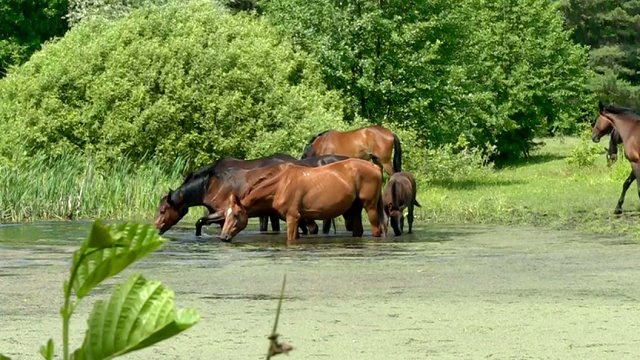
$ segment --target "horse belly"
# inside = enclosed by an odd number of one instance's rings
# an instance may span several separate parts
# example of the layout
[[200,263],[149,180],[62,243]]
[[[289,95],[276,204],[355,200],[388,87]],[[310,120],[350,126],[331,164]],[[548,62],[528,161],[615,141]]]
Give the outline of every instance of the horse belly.
[[309,194],[304,196],[300,213],[302,217],[320,220],[331,219],[339,216],[346,212],[352,205],[356,198],[355,194],[350,194],[347,196],[339,196],[336,194],[327,193],[323,194]]

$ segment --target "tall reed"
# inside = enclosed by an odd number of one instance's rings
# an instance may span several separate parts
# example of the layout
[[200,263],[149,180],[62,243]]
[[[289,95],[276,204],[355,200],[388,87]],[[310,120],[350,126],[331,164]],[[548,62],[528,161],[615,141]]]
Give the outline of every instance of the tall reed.
[[159,199],[171,187],[175,188],[181,181],[186,162],[182,159],[176,159],[172,166],[164,167],[153,161],[137,166],[124,158],[108,165],[98,166],[96,161],[78,154],[66,153],[54,158],[46,154],[39,154],[26,160],[22,160],[10,165],[0,163],[0,222],[20,222],[36,220],[73,219],[91,219],[95,218],[152,221]]

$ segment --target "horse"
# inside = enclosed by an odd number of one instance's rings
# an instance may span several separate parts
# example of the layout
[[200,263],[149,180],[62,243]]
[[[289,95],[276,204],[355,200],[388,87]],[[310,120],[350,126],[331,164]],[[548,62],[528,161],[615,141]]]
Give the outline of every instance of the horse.
[[[248,169],[286,162],[296,161],[296,159],[290,155],[281,153],[277,153],[273,155],[249,160],[245,160],[227,156],[222,157],[213,163],[205,166],[196,171],[189,173],[184,179],[179,189],[187,186],[190,182],[205,178],[214,173],[219,174],[227,172],[232,172],[238,169]],[[170,187],[168,194],[161,198],[157,212],[155,221],[157,226],[163,223],[166,228],[162,233],[166,231],[183,218],[188,212],[188,207],[184,209],[177,208],[177,203],[174,198],[175,193]],[[196,204],[191,206],[203,205],[208,208],[204,216],[199,219],[195,224],[196,230],[196,236],[200,236],[202,227],[211,223],[207,221],[209,213],[216,211],[205,204]],[[260,231],[267,231],[269,216],[262,216],[260,219]],[[272,231],[280,231],[280,225],[278,217],[271,217]],[[222,222],[218,222],[219,226],[222,227]]]
[[388,222],[390,219],[391,227],[393,228],[395,236],[399,236],[403,233],[404,223],[403,209],[408,208],[408,224],[409,226],[408,233],[412,233],[412,226],[414,218],[413,211],[415,206],[422,207],[416,200],[417,189],[416,182],[412,174],[408,172],[396,172],[391,176],[384,189],[383,198],[384,209]]
[[[371,160],[386,171],[390,176],[395,172],[401,171],[401,165],[402,155],[401,144],[398,137],[390,130],[378,125],[370,126],[349,131],[327,130],[313,137],[309,143],[305,145],[303,152],[302,159],[309,157],[330,154],[337,154],[367,160]],[[393,153],[393,166],[392,163],[392,151]]]
[[[632,109],[615,105],[605,105],[599,101],[599,114],[593,127],[592,132],[592,141],[598,143],[602,137],[614,129],[618,132],[624,145],[624,153],[625,157],[631,164],[632,169],[627,179],[624,181],[621,195],[614,210],[614,214],[622,214],[622,207],[626,193],[631,184],[640,174],[640,116]],[[638,184],[638,194],[640,198],[640,181]]]
[[609,167],[614,164],[617,160],[618,145],[623,143],[622,139],[620,136],[619,132],[614,129],[613,128],[610,135],[609,146],[607,152],[607,166]]
[[351,220],[353,237],[362,237],[363,231],[361,210],[366,209],[374,237],[386,236],[384,213],[382,206],[382,173],[373,163],[361,159],[351,158],[323,166],[312,168],[289,164],[279,165],[282,169],[276,176],[265,178],[257,182],[246,191],[230,194],[231,205],[225,212],[225,221],[220,237],[226,241],[230,241],[247,226],[249,214],[256,211],[276,211],[287,224],[287,245],[294,245],[299,237],[297,226],[298,221],[303,218],[312,219],[331,219],[341,215]]
[[[227,194],[231,191],[242,190],[256,179],[246,177],[245,173],[250,169],[229,168],[221,165],[219,166],[211,165],[205,172],[203,168],[196,176],[191,176],[175,191],[169,190],[168,194],[162,197],[155,221],[156,227],[162,235],[187,214],[189,208],[195,206],[204,206],[209,209],[210,215],[200,218],[196,223],[196,235],[200,237],[202,226],[214,223],[218,223],[222,227],[224,219],[217,215],[219,208],[228,207],[224,202],[228,199]],[[303,160],[289,159],[279,155],[280,161],[272,161],[270,165],[255,168],[251,170],[262,170],[255,172],[256,178],[270,171],[274,173],[279,170],[275,165],[289,163],[298,163],[304,166],[319,166],[349,158],[343,156],[327,155],[329,156],[316,157]],[[263,218],[270,217],[274,231],[279,231],[279,217],[275,212],[255,215]],[[318,228],[315,222],[308,223],[301,221],[303,233],[307,234],[307,229],[312,233],[317,233]]]

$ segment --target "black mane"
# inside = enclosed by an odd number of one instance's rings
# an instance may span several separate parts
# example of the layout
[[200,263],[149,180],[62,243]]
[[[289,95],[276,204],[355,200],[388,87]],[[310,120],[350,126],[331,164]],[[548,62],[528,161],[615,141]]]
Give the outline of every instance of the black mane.
[[603,106],[604,111],[614,114],[621,115],[625,115],[631,117],[633,120],[640,121],[640,116],[637,111],[631,108],[618,105],[614,104],[608,104]]
[[171,202],[180,206],[185,205],[192,206],[201,204],[208,187],[209,181],[209,176],[201,176],[201,177],[192,179],[186,183],[184,183],[177,189],[171,193]]
[[331,130],[326,130],[316,135],[312,138],[311,139],[308,144],[310,144],[314,142],[317,138],[331,131],[334,131],[330,129]]
[[216,167],[223,161],[230,159],[235,159],[232,157],[224,156],[211,164],[205,166],[201,168],[196,171],[188,173],[183,181],[181,185],[184,185],[189,182],[197,179],[202,177],[215,176],[219,177]]

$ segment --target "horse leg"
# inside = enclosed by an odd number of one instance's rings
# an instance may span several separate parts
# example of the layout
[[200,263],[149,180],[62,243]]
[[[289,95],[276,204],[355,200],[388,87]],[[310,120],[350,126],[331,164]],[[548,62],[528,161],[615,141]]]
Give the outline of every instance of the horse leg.
[[308,232],[306,223],[305,219],[300,219],[298,222],[297,226],[302,233],[303,235],[307,235]]
[[259,230],[260,232],[264,232],[268,231],[268,216],[260,216],[259,219],[260,224],[259,226]]
[[404,218],[403,211],[401,211],[400,216],[400,231],[403,232],[404,232]]
[[371,225],[372,231],[374,237],[381,237],[382,235],[382,231],[380,222],[380,218],[378,212],[378,208],[375,206],[371,206],[371,204],[370,203],[366,210]]
[[273,214],[269,216],[270,222],[271,220],[272,231],[277,232],[281,231],[280,230],[280,219],[278,215]]
[[224,220],[218,221],[211,221],[210,216],[212,215],[207,215],[209,216],[204,216],[198,219],[195,224],[196,230],[196,236],[201,236],[202,234],[202,228],[203,226],[207,226],[213,223],[219,223],[221,227],[224,223]]
[[412,226],[414,218],[414,213],[413,215],[414,207],[413,201],[408,207],[408,217],[407,215],[408,223],[408,233],[411,234],[412,232]]
[[383,161],[381,161],[383,169],[387,172],[389,176],[392,176],[394,173],[393,167],[391,163],[390,159],[386,159]]
[[361,212],[355,212],[351,217],[352,229],[352,233],[353,237],[362,237],[364,231],[362,223],[362,217]]
[[300,219],[300,215],[293,215],[287,214],[286,218],[287,228],[287,246],[295,245],[296,241],[299,237],[298,228],[297,226]]
[[631,184],[636,178],[635,168],[632,164],[632,170],[630,174],[626,180],[624,181],[623,186],[622,192],[617,204],[617,205],[614,211],[614,214],[621,214],[622,212],[622,208],[625,196],[627,191]]
[[331,221],[333,220],[324,220],[323,223],[323,234],[328,234],[330,232],[331,226]]

